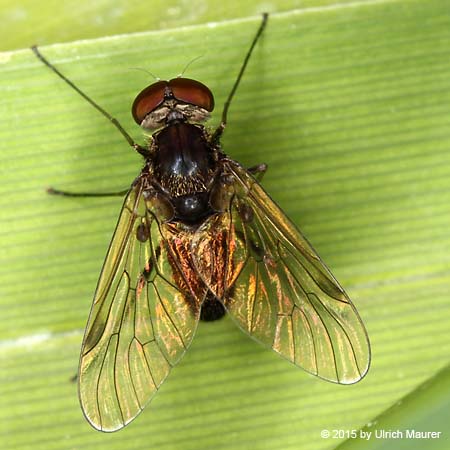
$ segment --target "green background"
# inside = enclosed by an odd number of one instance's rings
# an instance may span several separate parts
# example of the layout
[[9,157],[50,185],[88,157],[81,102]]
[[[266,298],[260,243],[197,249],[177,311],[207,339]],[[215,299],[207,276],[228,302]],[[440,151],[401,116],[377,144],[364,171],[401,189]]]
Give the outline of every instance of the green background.
[[[0,447],[7,449],[291,449],[448,448],[450,413],[449,335],[450,239],[450,11],[447,1],[400,1],[318,2],[236,3],[190,2],[118,3],[107,2],[21,3],[1,4],[0,103],[0,237]],[[210,123],[217,124],[224,103],[264,9],[273,13],[230,110],[229,125],[222,143],[227,154],[247,166],[266,161],[270,167],[263,184],[310,240],[352,298],[367,327],[373,350],[372,366],[365,380],[353,386],[339,386],[313,378],[260,346],[238,330],[229,318],[216,323],[202,323],[189,351],[143,414],[124,430],[108,435],[94,431],[84,420],[78,404],[76,385],[69,380],[77,371],[79,347],[97,278],[121,205],[121,199],[70,199],[50,197],[44,192],[48,186],[77,191],[121,190],[132,182],[142,163],[112,126],[25,49],[32,44],[68,43],[41,47],[42,52],[72,80],[114,115],[135,138],[143,143],[141,132],[130,117],[129,109],[135,94],[153,80],[140,67],[162,78],[175,77],[194,57],[203,56],[189,67],[185,75],[205,82],[215,94],[217,109]],[[345,439],[346,432],[363,429],[443,431],[440,440]],[[321,438],[323,430],[341,430],[341,437]],[[147,33],[117,34],[150,29]]]

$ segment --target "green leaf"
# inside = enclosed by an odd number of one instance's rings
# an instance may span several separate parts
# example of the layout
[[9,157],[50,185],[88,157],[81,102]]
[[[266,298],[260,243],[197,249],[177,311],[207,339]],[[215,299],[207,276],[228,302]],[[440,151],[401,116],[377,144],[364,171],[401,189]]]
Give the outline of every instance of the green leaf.
[[[44,0],[37,2],[33,0],[2,0],[2,7],[0,11],[0,22],[2,26],[2,38],[0,42],[0,51],[59,42],[102,37],[111,35],[189,26],[211,22],[238,19],[267,12],[271,13],[286,12],[298,7],[298,0],[278,0],[274,2],[260,2],[256,0],[229,0],[225,2],[221,0],[154,0],[150,3],[139,0],[94,1],[84,0]],[[339,8],[341,4],[351,3],[353,0],[302,0],[301,5],[303,10],[311,8]]]
[[362,438],[347,440],[343,445],[339,446],[339,450],[390,450],[394,444],[396,449],[403,450],[423,449],[423,448],[439,450],[448,448],[448,439],[446,435],[448,427],[450,404],[450,366],[449,365],[399,401],[357,433]]
[[[272,16],[231,107],[223,150],[247,167],[263,161],[270,165],[262,184],[304,232],[352,298],[368,328],[374,359],[368,376],[359,384],[341,387],[313,378],[260,346],[239,331],[228,318],[216,323],[202,323],[189,351],[143,414],[124,430],[111,436],[93,431],[82,417],[72,376],[76,373],[80,343],[95,285],[121,205],[121,199],[52,198],[44,190],[49,186],[76,191],[121,190],[130,184],[141,167],[140,159],[105,119],[34,57],[30,50],[0,54],[1,216],[2,246],[0,272],[0,443],[7,449],[122,448],[195,449],[206,448],[261,449],[330,449],[342,443],[346,437],[321,439],[321,430],[358,430],[449,364],[450,212],[450,83],[448,49],[450,22],[446,1],[411,1],[362,2],[309,11],[300,10]],[[138,141],[144,141],[129,112],[135,94],[154,80],[137,66],[164,78],[175,77],[195,56],[204,55],[189,67],[185,75],[205,82],[215,94],[217,107],[211,126],[218,123],[223,102],[232,85],[260,19],[107,38],[40,48],[43,53],[82,89],[113,114]],[[448,436],[437,441],[446,447]]]

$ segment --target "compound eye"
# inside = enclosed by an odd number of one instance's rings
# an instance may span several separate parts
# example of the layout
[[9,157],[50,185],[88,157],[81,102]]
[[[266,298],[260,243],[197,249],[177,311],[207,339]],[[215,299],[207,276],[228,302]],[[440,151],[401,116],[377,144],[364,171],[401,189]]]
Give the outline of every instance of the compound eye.
[[140,92],[135,99],[132,106],[132,114],[135,121],[140,125],[146,116],[160,105],[164,101],[165,95],[165,91],[169,83],[162,80],[157,82],[150,85]]
[[211,112],[214,108],[214,99],[213,95],[207,86],[195,80],[184,78],[174,78],[168,82],[169,87],[177,100],[202,108],[209,112]]

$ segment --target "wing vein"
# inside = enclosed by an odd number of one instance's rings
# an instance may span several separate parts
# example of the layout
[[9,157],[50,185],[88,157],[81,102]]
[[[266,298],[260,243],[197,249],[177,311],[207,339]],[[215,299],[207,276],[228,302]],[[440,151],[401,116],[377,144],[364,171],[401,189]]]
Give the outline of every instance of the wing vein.
[[[331,337],[328,329],[322,317],[319,313],[316,307],[313,302],[310,301],[311,306],[312,306],[321,322],[323,326],[328,337],[328,342],[332,350],[333,359],[336,376],[337,381],[339,382],[339,375],[337,371],[337,364],[335,348],[334,349],[333,341]],[[309,295],[311,295],[318,299],[317,295],[314,293],[307,293],[307,297],[310,298]],[[319,299],[319,303],[323,304]]]

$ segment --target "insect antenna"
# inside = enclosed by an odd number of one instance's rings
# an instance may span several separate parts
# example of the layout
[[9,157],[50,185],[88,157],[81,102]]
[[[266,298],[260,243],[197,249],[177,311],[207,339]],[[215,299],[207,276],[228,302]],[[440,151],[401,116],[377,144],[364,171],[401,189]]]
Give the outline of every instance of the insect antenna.
[[177,76],[179,77],[183,77],[184,74],[191,65],[195,62],[203,57],[205,55],[200,55],[190,60],[183,69],[181,73]]
[[160,79],[160,78],[156,76],[151,72],[143,68],[137,67],[132,67],[129,69],[134,70],[141,71],[151,76],[155,81],[159,81]]

